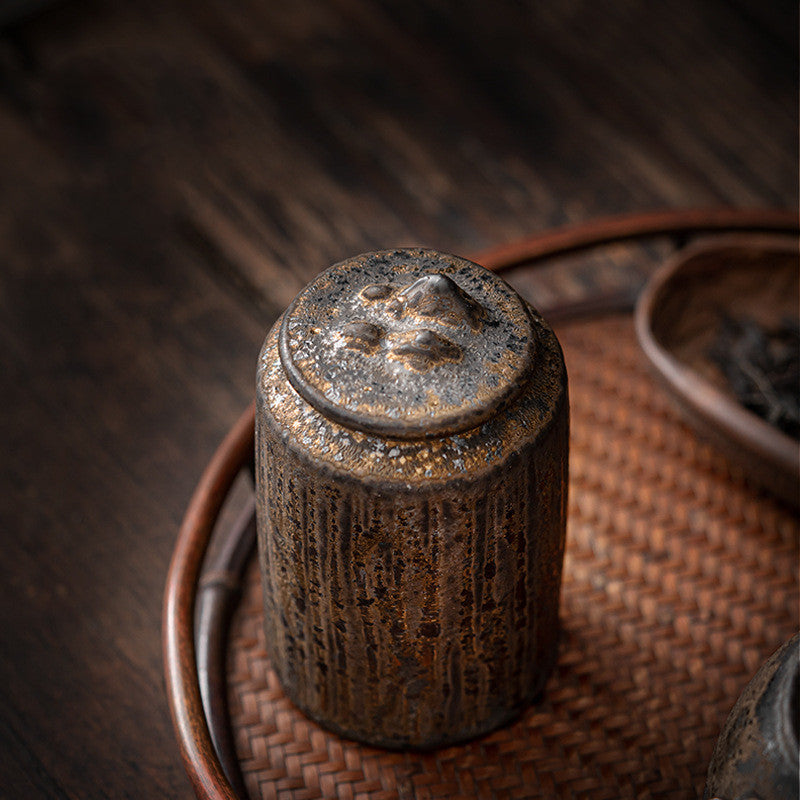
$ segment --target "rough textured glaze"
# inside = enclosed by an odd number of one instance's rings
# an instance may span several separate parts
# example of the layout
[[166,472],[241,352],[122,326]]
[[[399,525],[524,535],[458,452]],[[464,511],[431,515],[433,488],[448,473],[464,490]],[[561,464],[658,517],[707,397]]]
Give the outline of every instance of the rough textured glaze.
[[466,259],[425,249],[415,248],[363,254],[329,268],[301,293],[283,315],[279,339],[281,362],[291,384],[306,401],[331,419],[355,429],[404,439],[436,436],[466,430],[484,422],[512,400],[535,362],[535,338],[525,302],[500,278]]
[[[568,423],[566,377],[560,348],[551,330],[532,309],[525,309],[537,359],[510,404],[478,427],[438,438],[390,439],[340,425],[309,404],[288,381],[279,354],[280,319],[267,338],[258,367],[256,437],[260,559],[264,587],[266,632],[273,661],[286,691],[299,706],[327,726],[350,737],[390,747],[430,747],[467,738],[490,729],[516,715],[541,689],[557,653],[558,605],[565,530]],[[457,324],[472,331],[492,318],[495,308],[459,315]],[[380,303],[397,293],[372,280],[366,292]],[[360,349],[375,333],[366,326],[348,329]],[[460,309],[475,307],[445,286],[447,297]],[[437,314],[452,312],[453,303],[435,309],[433,325],[446,325]],[[408,282],[405,301],[420,295],[418,282]],[[417,379],[424,388],[427,373]]]
[[799,778],[798,771],[800,728],[800,634],[796,634],[763,664],[745,688],[730,713],[717,741],[709,766],[703,799],[737,800],[741,798],[771,798],[791,800],[798,797]]

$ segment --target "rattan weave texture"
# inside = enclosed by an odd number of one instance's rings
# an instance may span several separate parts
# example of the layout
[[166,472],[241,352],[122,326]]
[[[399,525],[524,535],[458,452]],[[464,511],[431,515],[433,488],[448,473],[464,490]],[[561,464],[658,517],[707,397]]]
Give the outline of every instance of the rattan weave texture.
[[252,798],[360,798],[374,800],[394,798],[685,798],[700,795],[714,741],[732,704],[759,664],[798,628],[798,522],[792,510],[747,484],[685,426],[648,373],[628,317],[612,317],[565,325],[558,329],[569,371],[572,418],[568,539],[562,600],[562,636],[559,661],[541,700],[512,725],[469,744],[428,754],[385,752],[340,739],[309,721],[286,700],[271,668],[261,624],[261,595],[255,563],[249,571],[244,596],[232,620],[228,653],[228,689],[237,750]]

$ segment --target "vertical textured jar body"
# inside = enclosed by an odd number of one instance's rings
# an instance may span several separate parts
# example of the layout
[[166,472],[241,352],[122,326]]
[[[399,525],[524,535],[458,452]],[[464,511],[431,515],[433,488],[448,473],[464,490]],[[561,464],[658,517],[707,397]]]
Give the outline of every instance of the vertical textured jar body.
[[566,516],[568,413],[566,374],[560,348],[550,327],[497,276],[454,256],[416,249],[368,254],[332,267],[300,294],[268,336],[260,357],[257,384],[257,481],[259,544],[268,649],[285,691],[310,716],[343,735],[381,746],[428,748],[478,735],[514,717],[541,689],[557,655],[558,611]]

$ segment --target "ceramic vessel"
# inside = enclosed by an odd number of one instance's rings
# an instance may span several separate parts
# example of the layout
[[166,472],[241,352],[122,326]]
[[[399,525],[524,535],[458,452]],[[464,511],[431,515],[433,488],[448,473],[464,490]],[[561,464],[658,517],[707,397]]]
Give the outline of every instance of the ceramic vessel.
[[498,276],[464,259],[427,250],[411,249],[364,254],[327,269],[297,297],[266,337],[258,368],[256,434],[258,526],[267,640],[272,661],[288,696],[309,715],[337,733],[368,743],[395,748],[429,748],[475,736],[512,719],[540,692],[557,656],[558,610],[566,521],[568,430],[567,378],[560,346],[547,323]]
[[800,693],[800,634],[797,634],[765,662],[745,689],[732,710],[717,741],[708,772],[704,800],[795,800],[800,794],[800,775],[797,768],[800,757],[799,737]]

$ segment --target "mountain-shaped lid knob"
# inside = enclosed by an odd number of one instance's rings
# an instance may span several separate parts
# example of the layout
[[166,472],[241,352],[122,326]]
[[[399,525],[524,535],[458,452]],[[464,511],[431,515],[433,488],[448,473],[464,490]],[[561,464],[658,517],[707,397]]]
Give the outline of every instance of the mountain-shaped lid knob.
[[347,427],[385,436],[407,439],[442,436],[475,427],[502,409],[525,384],[535,357],[535,341],[526,303],[503,279],[464,258],[416,248],[369,253],[349,259],[321,273],[290,305],[283,318],[279,341],[281,363],[295,391],[325,416]]

